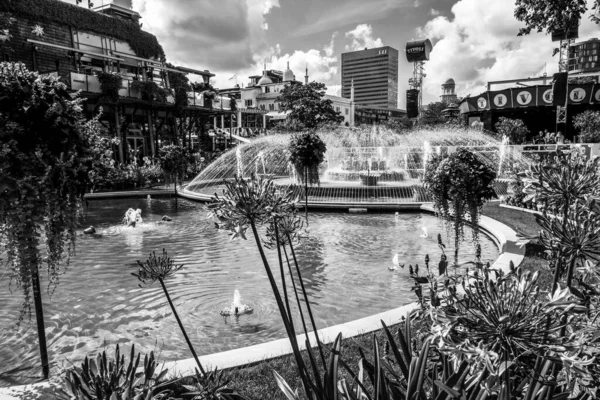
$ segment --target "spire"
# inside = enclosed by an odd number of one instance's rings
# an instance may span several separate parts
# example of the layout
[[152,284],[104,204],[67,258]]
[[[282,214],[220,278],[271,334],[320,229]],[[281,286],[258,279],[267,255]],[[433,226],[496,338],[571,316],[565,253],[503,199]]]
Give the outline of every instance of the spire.
[[308,84],[309,82],[308,69],[307,62],[306,65],[305,80],[305,84]]

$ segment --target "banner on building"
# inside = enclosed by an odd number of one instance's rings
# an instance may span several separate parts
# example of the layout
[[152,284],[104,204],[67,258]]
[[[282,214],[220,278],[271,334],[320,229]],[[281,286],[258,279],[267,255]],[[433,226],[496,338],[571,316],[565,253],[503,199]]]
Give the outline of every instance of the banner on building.
[[553,106],[553,91],[551,85],[540,85],[536,86],[537,96],[537,103],[536,101],[537,106]]
[[[461,103],[460,108],[461,114],[469,112],[479,112],[485,110],[496,110],[551,106],[555,105],[553,97],[556,87],[551,85],[539,85],[537,86],[507,89],[499,91],[493,91],[485,92],[477,96],[467,98]],[[564,93],[565,100],[568,94],[568,105],[589,104],[596,104],[600,103],[600,84],[589,83],[585,84],[569,84]]]
[[526,107],[531,107],[537,105],[536,87],[523,87],[519,88],[511,88],[512,102],[513,108]]
[[568,86],[568,104],[584,104],[593,102],[594,98],[594,84],[578,84],[572,85],[572,84]]
[[489,97],[491,101],[491,109],[496,110],[503,109],[512,108],[512,99],[510,89],[498,91],[493,91],[489,92]]

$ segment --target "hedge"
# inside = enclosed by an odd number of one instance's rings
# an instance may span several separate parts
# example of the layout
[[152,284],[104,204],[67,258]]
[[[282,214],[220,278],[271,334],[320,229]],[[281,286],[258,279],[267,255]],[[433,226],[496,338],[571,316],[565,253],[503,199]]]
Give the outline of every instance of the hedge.
[[37,22],[55,23],[66,25],[78,30],[92,32],[128,42],[137,56],[145,58],[157,58],[164,62],[166,54],[155,36],[142,30],[136,22],[116,18],[58,0],[0,0],[0,12],[9,12],[15,17],[26,17]]

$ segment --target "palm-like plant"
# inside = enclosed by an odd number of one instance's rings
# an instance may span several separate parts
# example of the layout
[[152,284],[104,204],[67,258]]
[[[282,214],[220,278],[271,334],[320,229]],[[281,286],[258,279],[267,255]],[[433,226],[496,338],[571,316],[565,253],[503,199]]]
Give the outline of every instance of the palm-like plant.
[[[164,369],[156,375],[157,365],[153,352],[145,356],[141,365],[140,352],[136,355],[134,346],[132,346],[128,362],[120,352],[119,346],[117,344],[115,356],[113,359],[104,351],[93,358],[86,357],[80,367],[66,371],[65,382],[65,389],[74,399],[97,400],[122,400],[153,399],[156,390],[165,385],[159,383],[169,370]],[[142,371],[138,371],[138,367],[143,367]]]
[[558,276],[566,275],[566,285],[571,287],[574,272],[577,266],[583,266],[586,260],[600,262],[600,214],[595,212],[596,204],[595,200],[588,197],[582,201],[575,200],[573,207],[568,208],[562,218],[557,218],[546,213],[536,216],[536,220],[542,229],[539,236],[539,242],[551,253],[558,254],[560,259],[555,260]]
[[177,265],[173,259],[169,258],[167,252],[163,249],[162,256],[157,257],[155,252],[151,253],[149,257],[145,262],[137,261],[138,272],[131,275],[137,277],[139,281],[146,285],[159,281],[169,304],[171,308],[182,333],[201,373],[205,375],[205,371],[201,364],[194,348],[188,336],[169,294],[164,281],[168,278],[172,276],[183,267],[183,264]]
[[[479,266],[473,273],[466,276],[462,283],[464,295],[453,294],[455,306],[450,309],[440,308],[434,328],[441,351],[463,352],[468,351],[478,354],[476,350],[480,343],[484,343],[502,359],[517,360],[524,355],[532,353],[541,355],[550,350],[572,349],[573,343],[557,334],[562,316],[586,312],[587,308],[567,288],[556,291],[546,302],[541,301],[538,283],[539,271],[533,274],[517,269],[511,274],[492,271],[488,266]],[[549,327],[544,328],[548,318],[551,322]]]
[[532,165],[530,170],[527,174],[530,179],[529,188],[535,190],[537,199],[545,202],[548,207],[556,208],[565,215],[568,207],[578,200],[583,201],[589,194],[596,194],[600,191],[597,184],[600,177],[600,158],[588,159],[577,150],[569,154],[558,155],[536,165]]

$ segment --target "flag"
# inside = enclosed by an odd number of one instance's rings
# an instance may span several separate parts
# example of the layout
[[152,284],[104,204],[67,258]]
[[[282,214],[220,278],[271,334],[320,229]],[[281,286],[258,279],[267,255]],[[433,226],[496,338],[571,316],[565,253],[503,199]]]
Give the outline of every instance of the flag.
[[553,89],[551,85],[538,85],[537,88],[537,106],[553,106]]
[[509,89],[504,89],[506,90],[494,91],[489,92],[489,96],[491,100],[491,108],[495,110],[500,109],[512,108],[512,102],[511,93]]
[[524,87],[520,88],[511,88],[513,106],[514,108],[523,107],[531,107],[536,105],[536,87]]
[[568,104],[578,104],[589,103],[592,98],[593,92],[593,86],[595,85],[591,84],[572,84],[568,85]]

